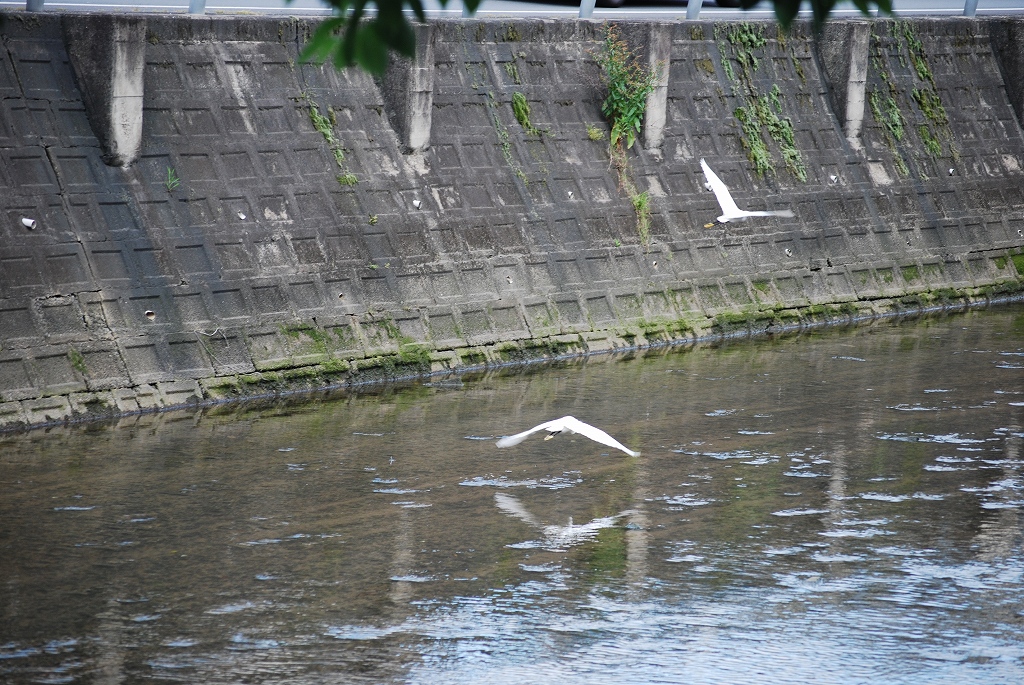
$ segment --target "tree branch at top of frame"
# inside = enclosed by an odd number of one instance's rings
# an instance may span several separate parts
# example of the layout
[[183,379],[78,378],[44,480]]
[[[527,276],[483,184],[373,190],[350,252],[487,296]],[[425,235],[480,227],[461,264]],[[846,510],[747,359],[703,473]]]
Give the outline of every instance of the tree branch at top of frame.
[[[321,63],[329,61],[338,69],[356,65],[373,74],[382,74],[387,67],[390,51],[411,58],[415,52],[415,35],[411,22],[403,10],[409,9],[417,22],[427,22],[422,0],[323,0],[332,10],[333,16],[320,24],[302,51],[301,60]],[[773,4],[776,17],[782,27],[788,29],[797,16],[803,0],[768,0]],[[809,0],[814,31],[820,31],[838,0]],[[863,15],[869,16],[873,6],[886,15],[892,12],[892,0],[851,0]],[[472,15],[483,0],[462,0],[466,10]],[[738,0],[744,10],[752,9],[763,0]],[[442,7],[447,6],[449,0],[438,0]]]

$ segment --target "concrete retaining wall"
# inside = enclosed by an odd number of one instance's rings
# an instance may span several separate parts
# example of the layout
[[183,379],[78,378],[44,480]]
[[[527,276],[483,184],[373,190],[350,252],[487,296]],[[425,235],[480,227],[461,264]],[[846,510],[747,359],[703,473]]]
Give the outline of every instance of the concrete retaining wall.
[[[636,213],[610,158],[596,55],[604,38],[601,24],[579,21],[453,21],[421,28],[418,59],[397,63],[379,83],[360,72],[297,64],[297,54],[314,24],[295,20],[166,16],[119,18],[0,13],[0,426],[30,425],[393,375],[653,343],[940,305],[957,306],[1020,294],[1024,262],[1024,141],[1018,119],[1021,83],[1002,77],[1021,73],[1020,21],[959,19],[835,24],[818,43],[802,27],[783,37],[773,24],[622,24],[621,33],[663,70],[641,141],[628,153],[631,179],[651,200],[650,237],[640,238]],[[704,187],[699,158],[706,157],[746,209],[792,208],[797,216],[704,228],[720,211]],[[517,121],[510,102],[517,91],[528,99],[532,133]],[[766,127],[792,123],[792,143],[773,141]],[[755,113],[745,130],[736,110]]]

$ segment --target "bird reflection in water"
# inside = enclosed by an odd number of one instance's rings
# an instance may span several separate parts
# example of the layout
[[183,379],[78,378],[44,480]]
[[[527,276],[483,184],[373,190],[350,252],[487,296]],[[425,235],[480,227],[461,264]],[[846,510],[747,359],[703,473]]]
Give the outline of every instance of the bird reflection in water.
[[543,536],[541,540],[513,545],[517,547],[537,547],[550,551],[563,551],[569,547],[594,540],[600,530],[613,527],[618,521],[632,512],[627,510],[611,516],[596,518],[584,524],[575,524],[570,516],[566,525],[549,525],[542,522],[525,508],[515,496],[498,491],[495,495],[495,503],[500,510],[520,520],[541,532]]

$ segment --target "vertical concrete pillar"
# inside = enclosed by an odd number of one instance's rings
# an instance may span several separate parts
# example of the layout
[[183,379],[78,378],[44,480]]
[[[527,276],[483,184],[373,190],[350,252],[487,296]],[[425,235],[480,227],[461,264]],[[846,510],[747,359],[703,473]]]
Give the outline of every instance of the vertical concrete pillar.
[[100,142],[104,160],[108,165],[126,167],[136,160],[141,148],[143,110],[146,22],[145,18],[136,16],[87,14],[63,17],[62,22],[67,52],[94,133]]
[[1008,98],[1015,113],[1020,126],[1024,129],[1024,20],[1017,18],[1007,18],[987,21],[991,45],[1001,72]]
[[859,148],[865,108],[868,59],[870,44],[870,23],[863,21],[835,21],[826,23],[817,43],[819,59],[828,82],[830,97],[834,112],[842,124],[845,136],[854,148]]
[[650,34],[647,46],[647,58],[648,68],[657,75],[654,89],[647,97],[643,128],[643,138],[645,149],[658,155],[664,139],[664,133],[667,117],[667,95],[671,57],[672,25],[653,23],[649,25]]
[[406,153],[419,152],[429,148],[432,117],[434,78],[434,35],[433,24],[414,25],[416,36],[416,53],[413,59],[393,57],[383,78],[378,82],[390,120]]

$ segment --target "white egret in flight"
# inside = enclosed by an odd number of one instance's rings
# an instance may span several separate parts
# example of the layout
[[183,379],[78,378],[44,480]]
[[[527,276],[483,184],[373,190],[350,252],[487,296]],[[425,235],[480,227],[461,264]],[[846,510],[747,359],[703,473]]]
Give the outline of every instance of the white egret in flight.
[[718,216],[715,222],[705,224],[704,228],[710,228],[717,223],[722,224],[732,221],[745,219],[749,217],[766,216],[793,217],[794,213],[790,210],[758,211],[748,211],[739,209],[732,197],[728,188],[724,183],[712,170],[703,158],[699,160],[707,181],[705,186],[714,193],[722,211],[722,215]]
[[561,433],[574,434],[579,434],[594,441],[620,450],[634,457],[640,456],[640,452],[630,450],[602,430],[578,420],[570,415],[540,424],[526,431],[510,436],[504,437],[497,441],[497,447],[502,448],[513,446],[518,444],[534,433],[541,431],[549,431],[549,435],[545,436],[545,440],[550,439]]

